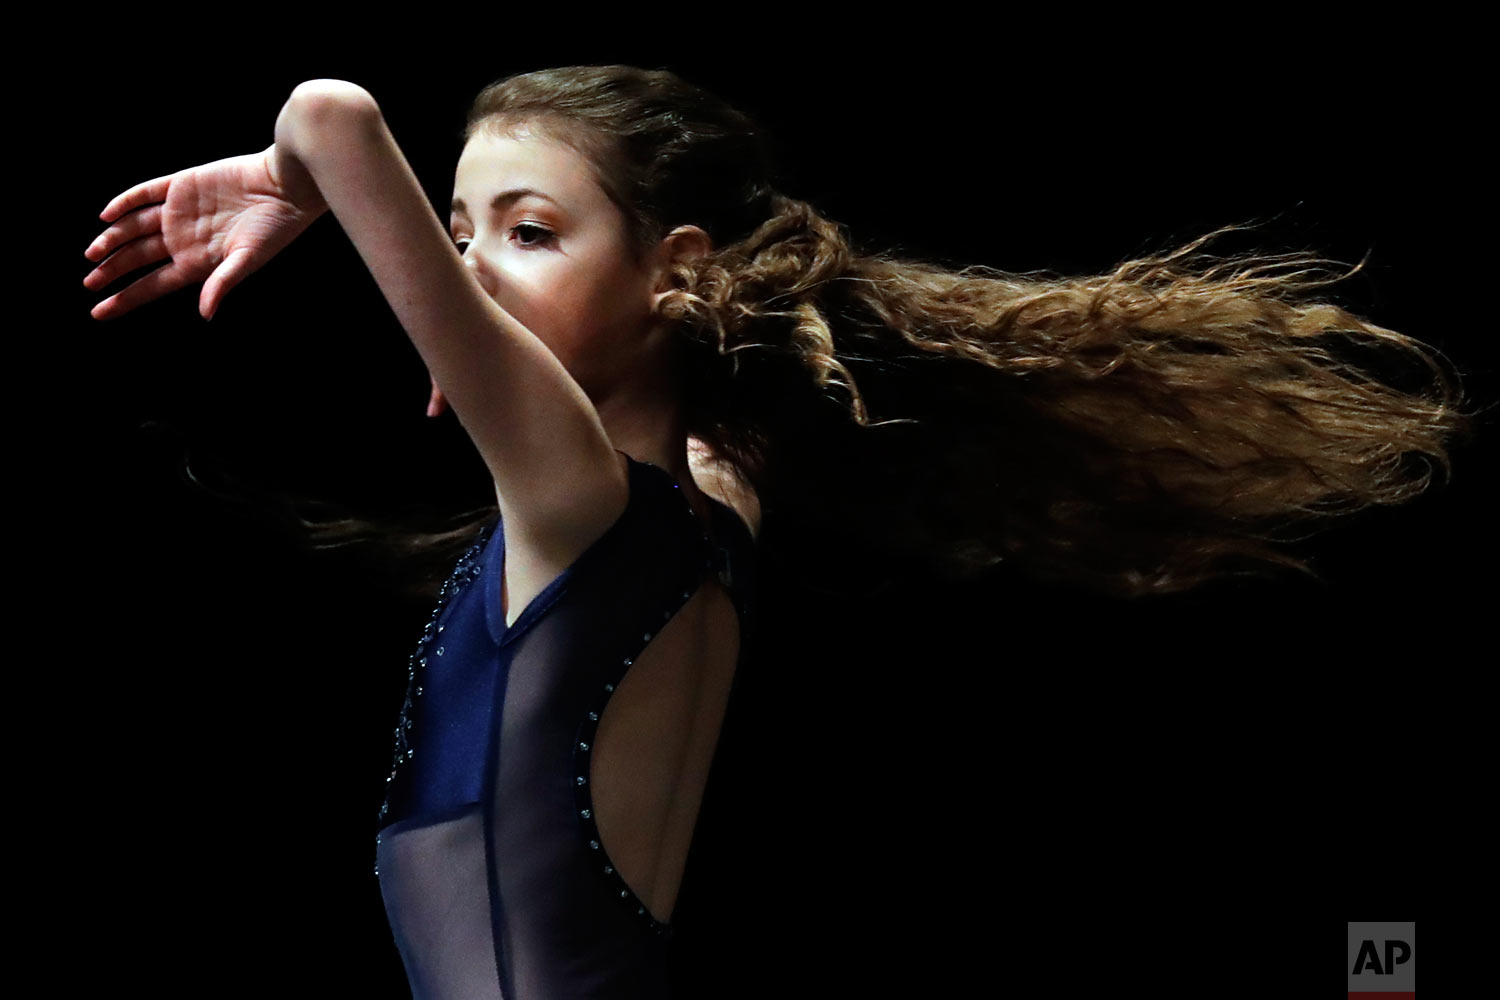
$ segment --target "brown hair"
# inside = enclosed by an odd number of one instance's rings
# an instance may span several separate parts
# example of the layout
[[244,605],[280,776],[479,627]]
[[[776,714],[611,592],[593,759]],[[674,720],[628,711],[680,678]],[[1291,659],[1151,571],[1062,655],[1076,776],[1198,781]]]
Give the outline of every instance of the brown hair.
[[[659,318],[679,330],[686,371],[682,389],[688,432],[737,469],[761,499],[764,545],[799,536],[832,548],[857,545],[919,564],[946,578],[967,578],[1004,560],[1027,575],[1125,598],[1182,591],[1224,575],[1254,574],[1277,565],[1317,575],[1283,548],[1289,533],[1371,505],[1404,503],[1429,486],[1432,457],[1451,475],[1446,441],[1474,429],[1459,388],[1418,341],[1304,293],[1352,277],[1318,277],[1323,259],[1308,253],[1219,257],[1194,251],[1240,226],[1226,226],[1176,249],[1130,259],[1099,275],[1014,274],[976,265],[958,271],[854,247],[848,233],[806,203],[777,191],[770,147],[756,122],[668,71],[614,65],[562,67],[509,76],[486,87],[473,102],[463,136],[524,125],[571,144],[590,161],[602,189],[624,212],[641,253],[679,224],[698,225],[714,240],[711,255],[675,267],[677,290],[663,301]],[[382,531],[389,547],[434,558],[422,585],[430,591],[494,506],[440,532]],[[1419,361],[1434,377],[1420,392],[1395,389],[1347,356],[1370,347],[1389,363]],[[369,532],[371,521],[303,520],[321,546]]]

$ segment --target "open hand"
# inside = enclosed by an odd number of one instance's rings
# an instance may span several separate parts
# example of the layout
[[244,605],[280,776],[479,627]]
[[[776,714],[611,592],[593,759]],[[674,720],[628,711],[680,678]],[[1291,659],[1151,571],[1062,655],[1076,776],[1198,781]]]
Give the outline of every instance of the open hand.
[[85,257],[100,264],[83,279],[84,286],[96,290],[141,267],[170,257],[170,264],[150,272],[93,307],[91,317],[101,320],[115,319],[141,305],[192,283],[203,281],[198,310],[205,320],[212,319],[226,293],[287,245],[328,208],[313,186],[301,183],[291,194],[278,176],[275,144],[264,152],[224,159],[143,182],[112,199],[99,218],[112,224],[85,250]]

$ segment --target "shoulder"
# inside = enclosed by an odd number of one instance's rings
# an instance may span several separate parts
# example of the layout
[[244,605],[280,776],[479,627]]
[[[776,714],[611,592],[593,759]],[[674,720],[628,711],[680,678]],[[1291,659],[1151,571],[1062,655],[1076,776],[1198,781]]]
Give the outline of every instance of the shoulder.
[[733,464],[718,458],[705,443],[696,438],[689,438],[688,445],[689,467],[695,484],[703,493],[734,511],[746,525],[753,537],[758,539],[761,516],[760,502],[753,489]]

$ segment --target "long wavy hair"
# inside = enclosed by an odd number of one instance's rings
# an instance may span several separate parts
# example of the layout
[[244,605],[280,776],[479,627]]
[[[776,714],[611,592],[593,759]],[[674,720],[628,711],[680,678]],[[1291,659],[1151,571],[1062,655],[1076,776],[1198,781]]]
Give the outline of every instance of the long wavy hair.
[[[1324,259],[1302,252],[1221,257],[1201,251],[1213,238],[1257,224],[1227,226],[1177,248],[1128,260],[1101,274],[1010,273],[976,265],[956,270],[857,248],[843,227],[780,190],[767,136],[748,116],[668,71],[610,65],[554,68],[508,76],[482,89],[470,108],[463,138],[524,127],[567,143],[587,158],[603,191],[624,211],[638,253],[645,253],[676,225],[697,224],[713,238],[713,253],[676,266],[658,317],[679,333],[687,430],[756,492],[763,513],[761,544],[801,549],[809,561],[838,567],[838,554],[863,551],[873,564],[925,569],[948,581],[972,578],[1003,562],[1031,578],[1129,598],[1187,590],[1221,576],[1263,575],[1277,567],[1318,575],[1286,546],[1342,513],[1410,500],[1430,485],[1433,458],[1451,476],[1447,442],[1474,429],[1456,375],[1450,383],[1436,350],[1305,293],[1354,275],[1320,274]],[[458,513],[443,528],[405,528],[367,518],[297,514],[316,549],[373,539],[409,569],[413,588],[427,597],[495,508]],[[1367,348],[1389,362],[1417,362],[1433,376],[1419,391],[1398,390],[1353,359]]]

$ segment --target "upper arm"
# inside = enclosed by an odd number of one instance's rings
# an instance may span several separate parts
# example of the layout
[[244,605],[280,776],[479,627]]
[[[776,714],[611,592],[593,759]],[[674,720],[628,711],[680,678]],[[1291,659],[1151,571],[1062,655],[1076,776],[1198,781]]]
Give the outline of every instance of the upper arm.
[[591,401],[546,344],[490,298],[461,257],[390,132],[372,95],[350,82],[317,80],[299,85],[277,125],[277,135],[308,168],[334,216],[339,220],[489,469],[508,525],[535,538],[592,538],[624,509],[628,495],[627,475]]

